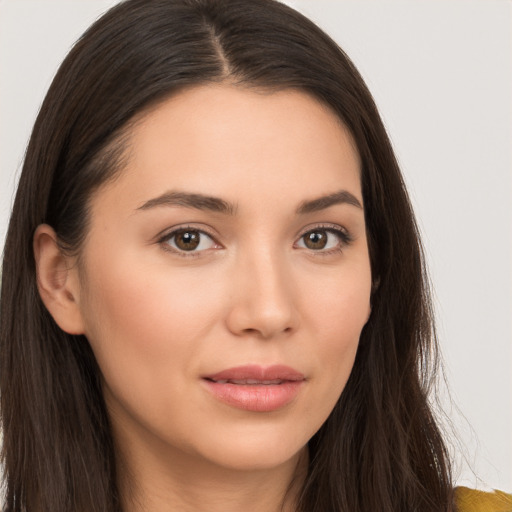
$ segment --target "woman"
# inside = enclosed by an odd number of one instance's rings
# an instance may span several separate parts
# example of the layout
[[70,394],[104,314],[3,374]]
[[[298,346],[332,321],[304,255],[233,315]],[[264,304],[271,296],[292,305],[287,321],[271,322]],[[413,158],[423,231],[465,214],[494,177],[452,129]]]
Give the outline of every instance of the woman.
[[130,0],[114,8],[88,30],[70,53],[55,78],[34,127],[10,223],[4,258],[1,311],[1,387],[7,510],[391,510],[455,510],[446,449],[426,400],[436,349],[420,245],[413,216],[393,152],[370,95],[350,61],[326,35],[293,10],[271,1]]

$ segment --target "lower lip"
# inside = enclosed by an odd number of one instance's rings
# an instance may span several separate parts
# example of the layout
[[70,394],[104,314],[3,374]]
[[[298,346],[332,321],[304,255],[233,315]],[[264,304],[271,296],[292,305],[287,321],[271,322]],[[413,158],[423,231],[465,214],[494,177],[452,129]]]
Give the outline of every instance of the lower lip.
[[280,384],[258,385],[244,385],[228,383],[220,383],[204,379],[204,382],[209,390],[216,398],[225,403],[236,408],[256,412],[269,412],[281,409],[293,401],[297,395],[304,381],[285,381]]

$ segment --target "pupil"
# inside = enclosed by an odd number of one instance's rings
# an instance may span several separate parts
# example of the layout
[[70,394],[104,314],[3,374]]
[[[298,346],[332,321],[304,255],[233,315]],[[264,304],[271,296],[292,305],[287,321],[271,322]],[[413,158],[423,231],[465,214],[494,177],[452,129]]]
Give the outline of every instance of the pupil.
[[305,245],[311,249],[322,249],[326,246],[327,240],[327,235],[325,231],[316,231],[310,233],[306,235]]
[[199,244],[199,233],[197,232],[185,231],[176,235],[176,244],[180,249],[189,251],[195,249]]

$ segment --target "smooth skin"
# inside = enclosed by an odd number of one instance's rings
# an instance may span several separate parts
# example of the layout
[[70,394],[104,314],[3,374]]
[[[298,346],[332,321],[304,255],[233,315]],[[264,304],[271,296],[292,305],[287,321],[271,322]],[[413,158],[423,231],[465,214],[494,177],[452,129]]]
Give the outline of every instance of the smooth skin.
[[[148,111],[130,131],[126,163],[118,178],[100,188],[91,199],[91,222],[79,264],[59,251],[52,227],[41,224],[34,237],[40,295],[59,326],[70,333],[87,335],[104,377],[104,391],[119,452],[120,480],[126,512],[150,511],[267,512],[295,509],[296,494],[307,464],[307,443],[330,414],[351,372],[361,332],[370,315],[371,276],[360,180],[360,161],[351,136],[333,112],[305,93],[297,91],[264,92],[225,84],[194,87],[181,92]],[[285,364],[304,374],[305,380],[293,402],[272,412],[246,411],[219,401],[204,385],[204,376],[247,363],[263,366]],[[296,486],[286,493],[293,476]]]

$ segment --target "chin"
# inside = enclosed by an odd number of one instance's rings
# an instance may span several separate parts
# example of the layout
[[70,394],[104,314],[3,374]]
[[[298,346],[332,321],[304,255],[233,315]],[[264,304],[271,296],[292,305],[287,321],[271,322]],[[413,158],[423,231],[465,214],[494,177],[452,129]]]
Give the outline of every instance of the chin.
[[294,466],[298,463],[301,454],[306,453],[307,447],[303,446],[295,449],[277,449],[273,446],[265,447],[260,446],[255,448],[239,447],[235,447],[231,450],[227,450],[222,453],[211,454],[211,460],[215,461],[218,466],[226,469],[246,472],[261,471],[267,471],[289,464]]
[[203,458],[226,470],[249,471],[268,470],[279,467],[285,464],[296,464],[301,454],[306,452],[308,439],[303,436],[297,436],[275,429],[275,432],[248,432],[236,434],[230,433],[218,434],[205,445],[196,448],[196,452]]

